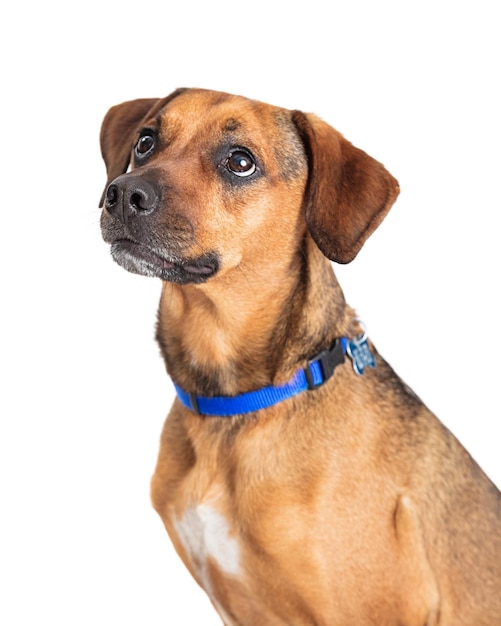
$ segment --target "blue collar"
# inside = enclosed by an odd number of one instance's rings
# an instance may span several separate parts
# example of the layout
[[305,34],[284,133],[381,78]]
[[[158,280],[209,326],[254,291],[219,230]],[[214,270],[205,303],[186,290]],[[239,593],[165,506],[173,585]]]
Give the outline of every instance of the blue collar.
[[188,393],[175,384],[177,394],[182,404],[187,408],[200,415],[217,416],[223,417],[247,413],[266,408],[296,395],[304,391],[315,389],[325,383],[333,374],[336,367],[344,362],[346,351],[353,359],[351,346],[358,340],[351,342],[344,337],[333,341],[328,349],[321,352],[308,362],[307,366],[298,370],[288,382],[277,386],[268,386],[258,390],[245,393],[231,397],[203,397]]

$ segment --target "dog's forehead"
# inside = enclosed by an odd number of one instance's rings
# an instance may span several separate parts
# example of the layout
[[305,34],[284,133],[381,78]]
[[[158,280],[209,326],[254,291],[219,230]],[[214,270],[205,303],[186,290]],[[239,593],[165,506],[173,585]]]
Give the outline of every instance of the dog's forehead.
[[219,146],[231,143],[250,148],[263,162],[267,163],[269,172],[275,171],[278,176],[285,178],[298,175],[307,169],[304,147],[289,110],[240,96],[206,90],[192,89],[185,91],[169,102],[161,111],[157,119],[161,137],[165,144],[183,151],[187,149],[191,152],[194,148],[213,150]]
[[168,103],[161,112],[159,119],[161,131],[171,142],[178,137],[184,139],[199,137],[215,138],[229,134],[254,137],[258,140],[260,136],[267,137],[272,130],[274,137],[285,135],[292,141],[296,135],[289,110],[239,96],[206,90],[187,90]]

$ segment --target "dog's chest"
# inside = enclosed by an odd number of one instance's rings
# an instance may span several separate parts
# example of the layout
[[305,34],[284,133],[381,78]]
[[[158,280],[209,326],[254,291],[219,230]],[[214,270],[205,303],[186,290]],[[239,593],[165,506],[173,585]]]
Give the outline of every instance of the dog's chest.
[[185,552],[186,563],[194,573],[199,583],[208,594],[224,622],[230,626],[233,622],[230,616],[226,614],[225,606],[228,599],[223,600],[220,587],[227,589],[240,584],[243,578],[241,547],[232,530],[229,522],[216,503],[202,501],[188,506],[180,516],[173,519],[173,529]]
[[240,547],[236,539],[232,534],[228,521],[215,505],[203,502],[187,507],[181,517],[174,519],[174,527],[183,546],[201,582],[206,589],[210,590],[211,586],[210,568],[215,566],[221,573],[234,577],[238,577],[240,570]]

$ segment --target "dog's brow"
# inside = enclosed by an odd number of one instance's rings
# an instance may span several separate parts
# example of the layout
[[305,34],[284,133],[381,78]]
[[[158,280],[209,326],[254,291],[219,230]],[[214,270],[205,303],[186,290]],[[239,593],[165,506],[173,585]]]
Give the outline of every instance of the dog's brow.
[[229,118],[231,119],[228,119],[225,125],[224,129],[228,131],[233,131],[237,130],[240,125],[240,123],[237,119],[233,118]]
[[167,118],[164,113],[160,113],[156,119],[161,137],[165,144],[169,144],[173,142],[175,138],[179,133],[182,129],[182,125],[181,121],[171,116]]
[[252,110],[244,110],[242,111],[238,111],[237,115],[234,114],[227,118],[225,122],[222,126],[223,131],[227,131],[232,132],[246,126],[246,121],[251,120],[254,118]]
[[154,129],[159,128],[159,127],[161,123],[161,117],[160,113],[159,113],[154,116],[151,117],[149,116],[143,119],[141,123],[141,127],[156,128]]

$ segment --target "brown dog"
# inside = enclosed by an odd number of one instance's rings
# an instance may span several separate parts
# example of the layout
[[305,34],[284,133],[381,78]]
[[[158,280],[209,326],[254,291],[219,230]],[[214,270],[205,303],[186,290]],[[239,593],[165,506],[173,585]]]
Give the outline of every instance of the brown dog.
[[499,492],[455,439],[375,351],[343,297],[329,261],[351,262],[397,198],[398,184],[385,168],[317,117],[226,94],[197,89],[178,90],[166,98],[134,100],[111,108],[103,122],[101,140],[109,181],[103,199],[102,232],[115,260],[128,270],[163,280],[157,338],[178,394],[164,428],[157,468],[152,483],[152,499],[180,556],[198,583],[206,590],[226,626],[337,626],[390,625],[493,626],[501,624],[501,501]]

